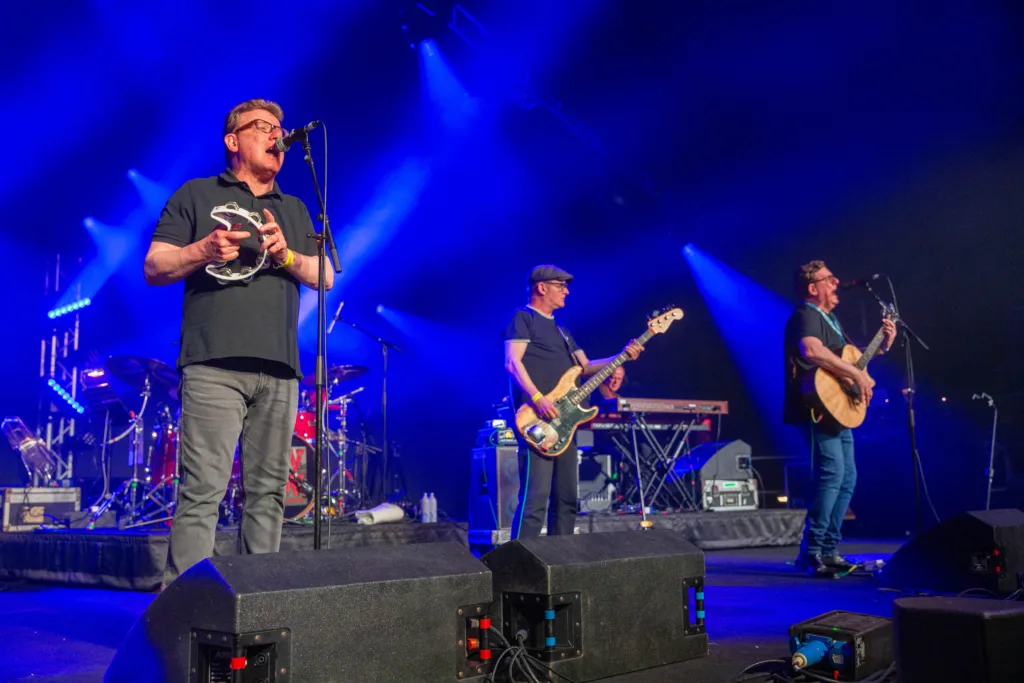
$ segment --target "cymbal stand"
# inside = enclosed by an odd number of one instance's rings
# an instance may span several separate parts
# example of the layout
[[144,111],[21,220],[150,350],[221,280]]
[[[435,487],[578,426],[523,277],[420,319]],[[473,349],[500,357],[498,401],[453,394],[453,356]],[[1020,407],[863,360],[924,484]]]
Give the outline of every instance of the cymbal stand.
[[375,335],[356,324],[337,315],[336,320],[344,323],[361,332],[375,341],[381,346],[383,356],[382,403],[382,416],[383,426],[382,443],[383,449],[379,498],[379,502],[385,502],[387,498],[387,491],[389,478],[388,473],[388,444],[387,421],[387,387],[388,365],[388,352],[390,348],[400,353],[404,353],[398,346]]
[[117,490],[110,494],[106,498],[97,508],[90,520],[89,525],[92,526],[115,502],[119,502],[124,511],[118,522],[120,526],[134,522],[138,512],[137,506],[138,484],[143,483],[138,477],[138,470],[142,451],[144,447],[144,417],[151,395],[151,384],[148,374],[144,380],[144,388],[142,392],[143,402],[139,413],[133,420],[127,429],[119,436],[103,444],[104,448],[130,435],[129,450],[133,468],[132,477],[124,482]]
[[972,400],[987,400],[987,405],[993,409],[993,421],[989,460],[986,472],[986,481],[987,479],[985,510],[989,510],[991,505],[991,496],[994,477],[994,466],[996,446],[996,441],[998,417],[998,409],[994,400],[989,394],[983,392],[980,394],[972,394]]

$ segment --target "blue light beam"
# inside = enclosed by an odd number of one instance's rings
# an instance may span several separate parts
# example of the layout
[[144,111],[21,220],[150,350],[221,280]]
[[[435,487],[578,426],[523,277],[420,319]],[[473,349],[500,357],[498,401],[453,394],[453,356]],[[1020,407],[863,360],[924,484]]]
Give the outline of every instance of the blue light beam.
[[700,291],[754,399],[766,429],[783,443],[789,438],[782,424],[783,371],[782,348],[785,324],[792,307],[789,302],[691,244],[686,244],[683,252]]
[[127,172],[127,176],[134,185],[150,218],[155,221],[159,218],[163,208],[173,192],[161,184],[145,176],[135,169],[131,169]]
[[421,85],[424,105],[432,105],[432,111],[425,108],[425,114],[431,118],[435,115],[445,129],[449,131],[463,131],[468,128],[480,112],[480,102],[471,96],[456,76],[437,45],[431,38],[420,42],[420,59]]

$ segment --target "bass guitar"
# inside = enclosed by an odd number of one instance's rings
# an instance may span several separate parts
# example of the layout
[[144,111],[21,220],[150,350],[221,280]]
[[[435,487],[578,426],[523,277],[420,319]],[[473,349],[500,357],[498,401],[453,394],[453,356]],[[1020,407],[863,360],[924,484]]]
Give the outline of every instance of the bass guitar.
[[[802,393],[806,404],[811,410],[816,422],[828,415],[845,428],[856,428],[864,422],[868,407],[868,402],[861,399],[861,395],[857,386],[848,380],[839,378],[823,368],[817,368],[805,375],[802,381]],[[848,344],[843,347],[840,357],[861,370],[866,370],[868,364],[877,353],[884,339],[884,328],[880,328],[863,353],[855,346]],[[883,304],[883,316],[897,324],[898,320],[895,308],[888,304]],[[869,376],[869,385],[873,388],[876,381]]]
[[[577,389],[577,381],[583,369],[577,365],[569,369],[561,377],[555,388],[545,396],[558,409],[558,417],[549,421],[539,417],[530,403],[523,404],[517,411],[515,420],[516,428],[532,449],[544,456],[556,457],[567,449],[578,426],[593,419],[598,413],[598,407],[584,408],[579,405],[597,389],[600,384],[629,358],[624,350],[584,384]],[[648,320],[647,329],[636,341],[642,346],[655,335],[664,333],[675,320],[683,319],[682,309],[674,308]]]

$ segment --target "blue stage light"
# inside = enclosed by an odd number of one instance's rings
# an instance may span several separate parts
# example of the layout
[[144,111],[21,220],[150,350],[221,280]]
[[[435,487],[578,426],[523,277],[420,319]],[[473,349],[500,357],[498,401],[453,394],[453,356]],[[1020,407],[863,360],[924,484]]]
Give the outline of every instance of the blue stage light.
[[91,298],[83,298],[66,305],[58,307],[49,311],[47,314],[48,318],[53,319],[84,308],[92,304]]

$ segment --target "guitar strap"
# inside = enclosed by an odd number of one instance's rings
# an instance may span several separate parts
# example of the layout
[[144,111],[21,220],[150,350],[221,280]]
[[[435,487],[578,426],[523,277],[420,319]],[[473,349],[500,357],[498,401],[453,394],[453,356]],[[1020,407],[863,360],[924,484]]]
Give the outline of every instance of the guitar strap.
[[568,336],[562,327],[556,324],[556,327],[561,335],[566,346],[566,348],[572,360],[574,365],[580,365],[582,368],[582,365],[579,360],[572,351]]
[[819,312],[829,326],[840,335],[840,337],[844,344],[853,344],[846,335],[838,321],[834,316],[825,312],[817,306],[809,302],[805,302],[807,306],[812,308]]

